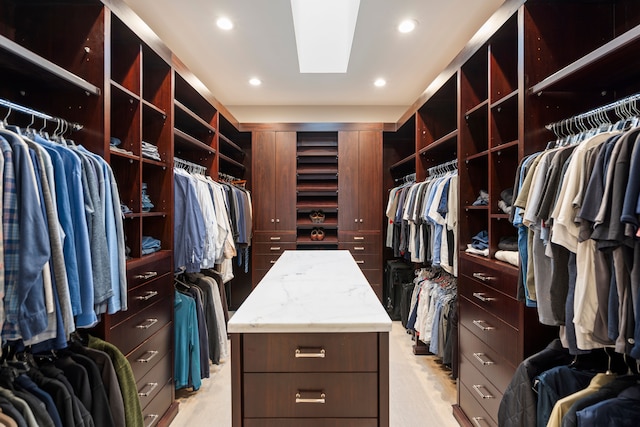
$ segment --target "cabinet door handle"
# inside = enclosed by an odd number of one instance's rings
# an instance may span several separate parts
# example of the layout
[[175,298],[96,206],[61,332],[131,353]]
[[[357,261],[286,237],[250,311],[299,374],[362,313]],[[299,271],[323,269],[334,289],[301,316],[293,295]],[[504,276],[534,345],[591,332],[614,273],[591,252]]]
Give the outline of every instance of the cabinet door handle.
[[364,251],[365,249],[365,247],[354,247],[354,250],[357,251]]
[[312,391],[304,392],[305,394],[317,394],[319,397],[313,397],[303,398],[301,393],[304,393],[300,391],[295,394],[295,404],[303,403],[325,404],[325,400],[326,396],[324,392],[320,391]]
[[280,223],[280,219],[276,219],[276,223]]
[[145,385],[146,388],[147,386],[147,391],[142,391],[138,392],[138,395],[141,397],[147,397],[157,388],[158,384],[157,382],[150,382]]
[[281,239],[281,237],[277,236],[273,237],[270,237],[270,240],[273,241],[280,241]]
[[270,247],[270,250],[273,251],[278,251],[282,248],[278,247],[277,247],[273,246],[275,247]]
[[362,223],[363,223],[363,219],[360,219],[359,222]]
[[137,275],[134,276],[135,279],[140,279],[145,280],[149,279],[158,275],[159,274],[155,271],[150,271]]
[[142,357],[143,358],[138,358],[137,361],[139,363],[147,363],[151,361],[159,352],[159,351],[154,350],[150,350],[145,353],[146,358]]
[[358,219],[356,217],[354,220],[355,223],[358,223]]
[[273,217],[271,220],[271,223],[275,223],[275,219]]
[[489,325],[483,320],[473,320],[472,322],[475,326],[484,331],[494,330],[495,329],[494,327]]
[[356,263],[359,264],[365,264],[365,261],[363,260],[356,260]]
[[326,352],[324,348],[310,348],[298,347],[295,351],[295,358],[325,358]]
[[483,425],[481,424],[481,420],[485,425],[488,425],[483,417],[473,417],[472,420],[475,426],[478,427],[483,427]]
[[159,321],[157,318],[148,318],[142,323],[138,325],[136,325],[136,328],[141,329],[148,329],[154,325]]
[[486,297],[484,296],[485,294],[481,292],[475,292],[474,291],[473,296],[483,302],[488,302],[496,300],[494,299],[496,298],[490,297]]
[[483,359],[482,357],[487,356],[483,353],[473,353],[473,355],[482,365],[486,366],[490,365],[494,365],[494,362],[487,358]]
[[354,236],[354,240],[362,241],[366,239],[365,238],[364,236]]
[[488,282],[496,279],[492,276],[488,276],[481,272],[476,272],[472,274],[474,278],[476,278],[484,282]]
[[157,414],[149,414],[145,416],[145,419],[149,418],[150,420],[151,418],[151,422],[145,425],[145,427],[151,427],[156,421],[159,417],[159,415]]
[[158,291],[152,290],[150,290],[146,292],[145,291],[144,295],[140,295],[135,297],[135,299],[142,301],[146,301],[158,295]]
[[482,385],[473,385],[473,388],[479,396],[483,399],[490,399],[494,398],[494,396],[490,394],[483,394],[485,393],[480,389],[485,387]]

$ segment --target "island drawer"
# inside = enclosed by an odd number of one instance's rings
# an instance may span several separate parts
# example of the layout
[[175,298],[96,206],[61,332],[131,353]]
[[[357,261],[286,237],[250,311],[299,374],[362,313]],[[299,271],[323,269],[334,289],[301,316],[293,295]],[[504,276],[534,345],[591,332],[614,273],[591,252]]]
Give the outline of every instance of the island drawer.
[[378,368],[378,333],[275,333],[273,334],[243,334],[244,372],[376,372]]
[[325,419],[301,418],[297,419],[293,418],[273,418],[269,419],[261,418],[249,418],[244,420],[244,427],[378,427],[378,419],[357,419],[351,418],[335,419]]
[[378,414],[378,373],[244,373],[244,388],[243,397],[245,418],[376,418]]

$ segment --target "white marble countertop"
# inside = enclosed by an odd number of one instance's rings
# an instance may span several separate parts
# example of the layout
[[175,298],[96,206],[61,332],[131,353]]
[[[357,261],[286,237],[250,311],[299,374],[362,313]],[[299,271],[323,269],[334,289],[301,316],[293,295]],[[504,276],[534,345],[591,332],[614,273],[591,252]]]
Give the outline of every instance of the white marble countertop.
[[391,320],[350,253],[345,250],[318,250],[310,251],[285,251],[228,322],[228,333],[252,333],[329,332],[385,332],[391,330]]

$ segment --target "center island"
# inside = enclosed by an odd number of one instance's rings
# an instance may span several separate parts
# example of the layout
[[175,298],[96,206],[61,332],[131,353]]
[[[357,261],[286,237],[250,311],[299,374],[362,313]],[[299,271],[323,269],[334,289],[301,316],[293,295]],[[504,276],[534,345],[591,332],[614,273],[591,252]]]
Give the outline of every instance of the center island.
[[387,427],[389,423],[389,335],[391,320],[350,253],[342,250],[285,251],[228,322],[232,345],[232,427]]

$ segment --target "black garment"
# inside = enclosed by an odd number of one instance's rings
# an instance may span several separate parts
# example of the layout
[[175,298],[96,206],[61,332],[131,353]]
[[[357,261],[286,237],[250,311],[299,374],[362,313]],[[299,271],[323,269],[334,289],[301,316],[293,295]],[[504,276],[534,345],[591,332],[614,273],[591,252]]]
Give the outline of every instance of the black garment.
[[111,359],[108,354],[99,350],[86,347],[74,347],[75,351],[81,352],[95,362],[101,374],[102,382],[104,386],[109,404],[109,408],[115,425],[119,427],[126,425],[123,398],[116,372]]
[[60,381],[47,377],[40,371],[32,368],[26,373],[40,388],[51,396],[58,410],[63,426],[68,427],[83,427],[84,425],[81,418],[78,424],[74,417],[73,405],[71,395],[64,385]]
[[27,392],[18,390],[14,390],[13,392],[16,397],[21,399],[25,401],[29,407],[35,418],[39,427],[55,427],[52,419],[47,412],[45,404],[33,395]]
[[520,363],[510,383],[505,391],[499,407],[498,422],[501,427],[536,427],[537,398],[532,388],[534,378],[544,371],[556,366],[569,364],[572,360],[572,356],[562,346],[560,340],[556,339],[549,344],[547,348],[531,356]]
[[54,366],[63,371],[64,375],[72,386],[74,394],[78,397],[80,401],[90,414],[92,410],[93,402],[91,392],[91,388],[89,384],[88,375],[85,368],[80,365],[67,356],[55,359]]
[[200,353],[200,373],[201,379],[210,377],[209,361],[208,330],[207,323],[205,319],[203,304],[203,292],[200,288],[193,286],[186,293],[194,298],[196,306],[196,314],[198,326],[198,330]]
[[17,409],[13,406],[9,400],[4,397],[0,396],[0,407],[1,411],[13,419],[19,427],[28,427],[26,422],[24,418]]
[[[219,364],[221,351],[219,344],[219,336],[215,311],[213,295],[213,289],[207,280],[215,280],[213,279],[204,277],[204,275],[197,273],[185,275],[189,281],[199,288],[204,293],[203,304],[204,317],[206,325],[209,355],[208,356],[212,363]],[[200,344],[202,348],[202,337],[200,337]]]
[[36,385],[34,381],[25,374],[20,374],[15,381],[15,385],[21,389],[34,395],[44,403],[47,411],[53,422],[56,427],[64,427],[60,418],[59,412],[55,405],[55,403],[50,395]]
[[62,383],[71,396],[73,415],[76,426],[80,425],[86,427],[94,427],[94,425],[90,414],[79,399],[74,393],[72,385],[70,384],[63,371],[52,365],[42,366],[39,368],[43,374]]
[[96,363],[88,357],[77,353],[70,353],[71,358],[86,369],[90,386],[93,403],[91,413],[94,423],[96,427],[110,427],[115,426],[114,420],[109,407],[109,403],[104,385],[102,380],[101,375]]

